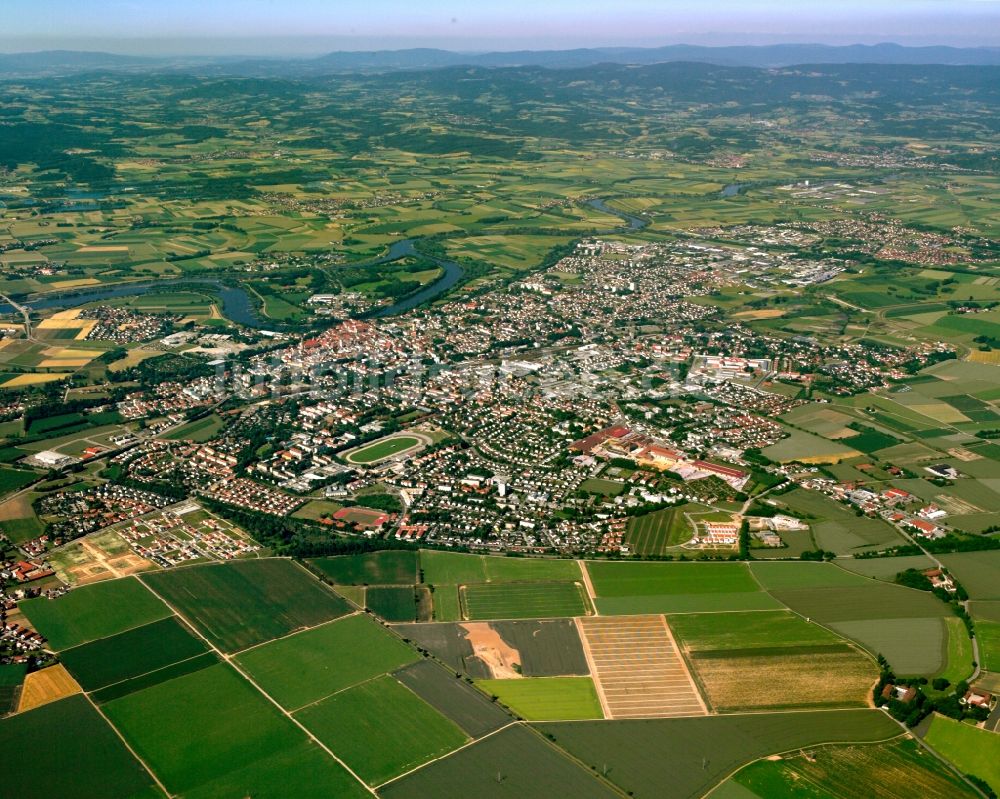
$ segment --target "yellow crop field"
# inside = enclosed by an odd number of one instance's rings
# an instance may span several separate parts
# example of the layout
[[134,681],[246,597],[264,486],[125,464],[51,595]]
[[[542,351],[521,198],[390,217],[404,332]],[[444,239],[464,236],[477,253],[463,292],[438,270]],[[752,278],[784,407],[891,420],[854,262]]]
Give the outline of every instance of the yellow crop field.
[[69,375],[65,373],[37,373],[35,374],[20,374],[2,384],[4,388],[15,388],[40,384],[61,380]]
[[81,688],[61,663],[42,670],[28,674],[25,680],[19,702],[18,712],[23,712],[66,697],[81,692]]

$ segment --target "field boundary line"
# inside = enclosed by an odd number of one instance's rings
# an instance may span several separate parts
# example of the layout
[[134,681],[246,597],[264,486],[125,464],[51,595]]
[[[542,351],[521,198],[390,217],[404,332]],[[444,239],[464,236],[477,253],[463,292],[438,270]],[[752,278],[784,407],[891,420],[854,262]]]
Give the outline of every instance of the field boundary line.
[[88,694],[98,692],[116,686],[124,684],[132,680],[141,678],[189,661],[194,660],[210,653],[206,651],[165,665],[149,671],[129,677],[83,692]]
[[689,665],[677,643],[665,615],[660,614],[659,618],[662,623],[672,647],[696,698],[705,715],[709,715],[710,712],[700,689],[693,676]]
[[122,742],[125,747],[147,772],[165,795],[171,799],[176,795],[169,791],[147,763],[138,754],[129,743],[124,736],[85,691],[82,694],[98,714],[113,731]]
[[231,657],[236,657],[258,648],[280,641],[285,640],[310,631],[318,629],[342,620],[364,613],[365,612],[359,609],[338,617],[324,621],[314,625],[298,628],[289,632],[284,635],[251,645],[245,648],[232,653]]
[[450,757],[461,751],[489,738],[512,727],[521,725],[530,726],[527,721],[512,719],[511,721],[496,730],[494,730],[478,738],[474,738],[457,748],[445,754],[432,759],[374,787],[372,790],[373,793],[383,788],[435,763]]
[[373,676],[339,689],[294,709],[290,709],[288,712],[293,715],[298,712],[306,708],[311,707],[344,692],[363,685],[386,676],[396,679],[391,672],[384,672]]
[[593,615],[598,616],[600,614],[596,604],[596,593],[586,566],[586,561],[581,558],[576,561],[581,572],[582,582],[593,611]]
[[590,642],[586,634],[584,626],[580,617],[576,617],[574,621],[581,640],[583,650],[590,674],[592,680],[595,686],[596,691],[605,719],[613,719],[602,682],[598,673],[590,646]]
[[[194,630],[218,656],[278,709],[280,713],[306,734],[306,736],[324,751],[364,787],[371,795],[376,796],[375,791],[362,780],[359,775],[342,760],[323,742],[299,721],[267,692],[245,671],[232,658],[221,651],[198,630]],[[153,589],[148,587],[165,605],[176,613],[176,609]]]

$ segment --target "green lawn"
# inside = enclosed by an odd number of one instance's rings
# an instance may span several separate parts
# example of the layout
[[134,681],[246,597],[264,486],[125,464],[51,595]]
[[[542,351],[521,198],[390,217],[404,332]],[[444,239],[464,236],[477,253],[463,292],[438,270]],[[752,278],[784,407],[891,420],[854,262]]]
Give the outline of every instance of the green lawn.
[[369,784],[375,786],[459,747],[466,742],[467,737],[457,726],[392,677],[382,676],[341,692],[297,712],[295,717],[336,753],[343,761]]
[[419,439],[411,436],[400,435],[372,443],[348,454],[346,459],[353,463],[362,464],[370,464],[392,456],[417,446],[421,443]]
[[269,693],[287,709],[299,708],[350,686],[418,660],[419,655],[394,635],[366,615],[358,614],[247,651],[237,656],[236,661]]
[[583,481],[579,487],[579,490],[591,494],[610,497],[614,497],[619,495],[625,490],[625,484],[621,482],[597,478],[590,478]]
[[968,725],[940,715],[935,715],[924,740],[934,749],[953,763],[964,773],[971,774],[987,782],[994,792],[1000,792],[1000,735]]
[[57,599],[38,598],[22,602],[19,606],[31,622],[33,627],[48,639],[50,647],[59,651],[171,616],[170,609],[133,576],[74,589]]
[[604,718],[593,680],[589,677],[536,677],[521,679],[498,679],[478,680],[477,685],[489,694],[497,696],[501,702],[523,718],[532,721],[564,721]]

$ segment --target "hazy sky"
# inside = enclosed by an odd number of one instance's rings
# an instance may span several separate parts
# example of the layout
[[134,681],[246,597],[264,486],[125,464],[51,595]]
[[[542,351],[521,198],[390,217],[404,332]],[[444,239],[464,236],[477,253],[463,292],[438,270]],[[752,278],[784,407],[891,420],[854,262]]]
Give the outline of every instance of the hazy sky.
[[419,46],[472,50],[621,45],[651,46],[681,42],[709,44],[747,43],[760,44],[781,41],[842,43],[892,41],[908,44],[1000,45],[1000,0],[683,0],[341,0],[4,0],[0,5],[0,51],[16,51],[51,48],[104,49],[121,52],[223,54],[307,54],[339,49],[383,49]]

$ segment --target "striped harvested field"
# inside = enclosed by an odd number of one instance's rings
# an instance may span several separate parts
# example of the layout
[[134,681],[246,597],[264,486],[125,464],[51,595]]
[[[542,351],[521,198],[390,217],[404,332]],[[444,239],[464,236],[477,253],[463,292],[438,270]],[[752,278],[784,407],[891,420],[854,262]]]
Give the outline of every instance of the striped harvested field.
[[587,617],[577,619],[588,661],[606,717],[614,719],[641,718],[660,718],[707,715],[707,709],[679,652],[664,616],[660,615]]
[[48,703],[56,701],[81,692],[81,688],[61,663],[27,675],[23,685],[19,701],[18,712],[24,712]]

